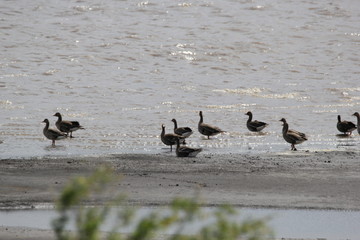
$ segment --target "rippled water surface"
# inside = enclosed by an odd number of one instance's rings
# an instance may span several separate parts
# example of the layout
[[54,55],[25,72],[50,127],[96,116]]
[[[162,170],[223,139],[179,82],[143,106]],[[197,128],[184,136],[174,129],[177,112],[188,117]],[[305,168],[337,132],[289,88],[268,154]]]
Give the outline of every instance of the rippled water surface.
[[[132,152],[167,153],[168,149],[159,140],[162,122],[168,131],[172,131],[173,125],[170,119],[177,118],[179,125],[193,127],[194,133],[187,142],[191,145],[203,147],[205,152],[230,153],[288,151],[291,147],[282,139],[280,118],[286,118],[291,127],[309,134],[309,140],[297,148],[301,150],[359,149],[360,137],[356,134],[347,138],[338,138],[336,125],[338,113],[344,119],[357,122],[351,114],[360,110],[360,2],[355,0],[335,1],[325,0],[283,1],[232,0],[214,1],[93,1],[27,1],[23,0],[15,1],[3,0],[0,4],[1,55],[0,62],[0,151],[1,157],[26,157],[54,155],[84,155]],[[51,141],[44,138],[42,131],[44,118],[48,118],[53,126],[57,118],[51,116],[56,112],[61,112],[66,120],[78,120],[87,129],[74,132],[75,138],[57,142],[57,147],[51,147]],[[197,131],[198,113],[201,109],[204,113],[204,121],[220,127],[228,132],[206,141]],[[245,124],[247,118],[244,114],[251,109],[255,118],[270,124],[262,134],[249,133]]]
[[[269,219],[268,224],[274,232],[277,239],[324,239],[329,240],[352,239],[354,240],[358,238],[360,231],[358,227],[358,223],[360,219],[360,212],[356,211],[336,211],[314,210],[294,210],[272,209],[260,209],[242,208],[237,210],[237,215],[233,217],[234,222],[240,223],[248,218],[253,219]],[[41,229],[51,229],[51,222],[60,216],[53,210],[17,210],[15,211],[0,211],[0,226],[27,227]],[[208,216],[208,219],[198,220],[185,226],[184,234],[193,234],[198,232],[201,227],[214,223],[214,219]],[[138,209],[136,215],[132,222],[137,223],[141,218],[148,217],[151,213],[166,214],[166,209],[143,207]],[[108,220],[101,226],[101,230],[106,231],[113,231],[115,224],[118,220],[116,208],[107,218]],[[134,226],[122,227],[118,232],[127,233],[134,231]],[[71,218],[67,227],[69,230],[75,230],[73,218]],[[205,214],[215,210],[212,208],[205,208],[201,210]],[[165,233],[173,234],[176,228],[171,228]]]

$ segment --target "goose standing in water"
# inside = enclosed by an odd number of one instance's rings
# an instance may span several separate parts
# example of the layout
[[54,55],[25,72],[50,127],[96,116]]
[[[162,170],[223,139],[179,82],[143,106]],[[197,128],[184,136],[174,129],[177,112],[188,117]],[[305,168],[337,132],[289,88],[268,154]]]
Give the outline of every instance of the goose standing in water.
[[176,156],[179,157],[194,157],[199,153],[203,150],[200,148],[193,148],[185,146],[180,146],[180,143],[178,138],[176,141],[177,146],[176,151]]
[[198,125],[198,131],[202,134],[208,137],[208,140],[210,136],[213,136],[223,132],[220,128],[203,123],[203,118],[202,111],[199,112],[200,119]]
[[357,131],[360,135],[360,114],[357,112],[356,112],[352,115],[355,116],[357,117]]
[[295,146],[297,144],[299,144],[307,140],[308,140],[305,134],[294,130],[289,129],[289,125],[288,124],[284,118],[283,117],[280,121],[284,122],[283,123],[283,127],[282,131],[283,137],[285,140],[287,142],[291,144],[291,150],[297,151],[295,150],[297,150]]
[[352,131],[356,129],[356,128],[355,124],[349,121],[341,121],[341,117],[339,114],[338,116],[337,129],[341,132],[345,134],[346,135],[351,135]]
[[44,126],[43,132],[44,136],[49,139],[52,140],[52,146],[55,146],[55,140],[60,140],[65,138],[68,136],[63,133],[55,129],[50,129],[49,126],[49,121],[48,119],[44,119],[43,123],[46,123],[45,128]]
[[[181,136],[185,138],[189,137],[193,132],[191,128],[187,127],[179,127],[178,128],[177,123],[176,119],[175,119],[170,120],[174,123],[174,133]],[[185,141],[184,142],[185,144]]]
[[79,123],[78,121],[63,121],[62,118],[61,114],[58,112],[53,115],[58,117],[58,119],[56,123],[56,127],[62,132],[66,133],[66,134],[70,133],[70,138],[74,138],[72,136],[72,132],[77,130],[80,129],[84,129]]
[[177,134],[173,133],[171,133],[165,134],[165,127],[163,123],[162,125],[161,140],[164,144],[169,146],[170,145],[172,152],[172,145],[175,145],[177,140],[182,140],[183,142],[183,137]]
[[252,112],[248,111],[245,115],[248,115],[249,117],[246,124],[249,131],[250,130],[252,132],[259,132],[267,126],[268,126],[268,124],[264,122],[258,121],[256,120],[252,121],[252,116],[253,118]]

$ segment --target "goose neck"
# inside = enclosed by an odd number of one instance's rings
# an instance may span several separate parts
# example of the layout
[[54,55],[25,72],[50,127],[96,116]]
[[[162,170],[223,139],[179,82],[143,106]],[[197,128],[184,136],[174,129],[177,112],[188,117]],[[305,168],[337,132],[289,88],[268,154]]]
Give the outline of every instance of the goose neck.
[[201,112],[200,112],[199,116],[200,116],[199,124],[203,123],[203,116]]
[[45,124],[44,131],[47,131],[49,128],[49,121],[46,121]]
[[288,125],[285,121],[283,124],[283,129],[282,130],[283,134],[286,134],[288,131],[289,126]]
[[252,118],[252,114],[248,114],[249,118],[248,118],[247,122],[251,122]]
[[161,137],[164,137],[165,133],[165,128],[166,127],[162,126]]
[[360,125],[360,115],[354,115],[356,116],[358,125]]
[[174,121],[174,129],[177,129],[177,122],[174,118],[173,123]]

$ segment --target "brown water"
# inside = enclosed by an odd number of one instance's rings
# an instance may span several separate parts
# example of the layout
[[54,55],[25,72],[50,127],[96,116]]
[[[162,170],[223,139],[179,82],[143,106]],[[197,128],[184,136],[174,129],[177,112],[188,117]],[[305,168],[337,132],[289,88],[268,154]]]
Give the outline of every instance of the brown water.
[[[282,139],[280,118],[286,117],[291,127],[309,134],[309,140],[297,148],[301,150],[311,150],[359,149],[360,137],[356,134],[349,138],[337,138],[336,118],[339,113],[346,120],[356,121],[352,114],[360,109],[360,2],[355,0],[335,1],[325,0],[283,1],[278,0],[270,1],[161,1],[53,1],[13,1],[3,0],[0,4],[0,39],[1,43],[0,76],[0,157],[40,157],[50,155],[99,155],[112,153],[135,152],[164,153],[168,151],[159,139],[162,122],[170,132],[173,126],[171,119],[176,118],[180,126],[190,126],[195,132],[188,141],[190,145],[203,147],[205,152],[226,153],[277,152],[288,151],[291,147]],[[50,141],[43,137],[41,120],[48,117],[53,127],[56,118],[52,116],[56,112],[61,112],[66,120],[78,120],[87,129],[74,132],[75,138],[57,142],[57,147],[53,148]],[[205,122],[218,126],[228,132],[206,141],[197,131],[198,113],[201,109],[204,113]],[[255,119],[270,123],[262,135],[249,133],[245,125],[248,110],[253,111]]]

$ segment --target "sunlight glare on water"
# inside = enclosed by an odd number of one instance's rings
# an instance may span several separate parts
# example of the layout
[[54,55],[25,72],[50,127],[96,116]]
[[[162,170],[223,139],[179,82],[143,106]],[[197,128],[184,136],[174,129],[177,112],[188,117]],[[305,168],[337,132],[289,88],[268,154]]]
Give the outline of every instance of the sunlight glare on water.
[[[339,113],[344,120],[356,122],[352,114],[360,109],[359,55],[360,33],[358,26],[360,19],[360,2],[349,0],[338,2],[328,0],[314,1],[189,1],[101,1],[38,1],[32,2],[21,0],[14,3],[6,0],[1,2],[0,23],[2,46],[0,66],[0,156],[5,157],[26,157],[54,155],[86,155],[131,152],[161,153],[169,150],[160,140],[161,124],[165,124],[167,133],[172,131],[173,123],[169,120],[176,118],[179,125],[192,127],[194,133],[187,142],[192,146],[204,147],[205,152],[228,153],[250,153],[288,151],[290,147],[282,138],[280,118],[285,117],[292,128],[307,133],[310,139],[297,148],[301,150],[314,150],[359,149],[360,137],[354,132],[353,136],[345,139],[337,137],[336,121]],[[78,120],[85,128],[74,133],[75,138],[56,142],[57,147],[53,148],[50,141],[44,138],[42,121],[48,117],[53,128],[56,120],[54,112],[61,112],[65,120]],[[227,132],[208,141],[197,132],[198,113],[201,109],[204,113],[204,121],[221,128]],[[245,126],[247,118],[244,114],[249,110],[253,112],[255,119],[269,123],[263,134],[250,133]]]

